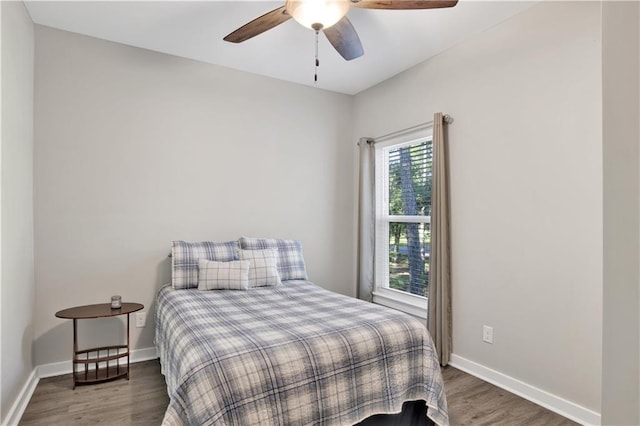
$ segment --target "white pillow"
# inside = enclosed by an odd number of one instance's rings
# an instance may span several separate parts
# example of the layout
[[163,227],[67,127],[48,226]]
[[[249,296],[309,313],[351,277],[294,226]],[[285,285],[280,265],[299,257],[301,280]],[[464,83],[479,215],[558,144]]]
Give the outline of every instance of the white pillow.
[[248,290],[249,286],[249,278],[250,262],[245,260],[239,260],[222,262],[199,259],[198,264],[198,290],[205,290],[226,289],[237,290]]
[[278,248],[278,260],[277,264],[279,275],[281,280],[308,280],[302,248],[302,242],[298,240],[292,240],[265,238],[242,237],[238,240],[241,249],[259,249]]
[[273,286],[282,284],[278,273],[277,264],[277,249],[272,248],[261,250],[248,250],[238,249],[239,259],[251,261],[251,265],[249,271],[249,287]]

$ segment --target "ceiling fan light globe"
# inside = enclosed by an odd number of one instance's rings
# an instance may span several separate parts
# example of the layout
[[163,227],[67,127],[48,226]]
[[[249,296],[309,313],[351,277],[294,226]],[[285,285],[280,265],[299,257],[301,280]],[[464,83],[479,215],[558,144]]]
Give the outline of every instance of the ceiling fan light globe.
[[287,13],[293,17],[300,24],[310,29],[314,29],[319,26],[323,29],[328,28],[340,21],[347,13],[350,7],[349,0],[286,0],[286,7]]

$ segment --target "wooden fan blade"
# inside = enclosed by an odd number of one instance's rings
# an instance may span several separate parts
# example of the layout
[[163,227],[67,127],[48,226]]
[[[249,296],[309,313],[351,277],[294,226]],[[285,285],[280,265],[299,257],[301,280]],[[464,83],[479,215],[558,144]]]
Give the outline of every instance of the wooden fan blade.
[[360,8],[375,9],[405,10],[416,9],[423,9],[446,8],[455,6],[459,0],[351,0],[351,6]]
[[225,41],[236,43],[240,43],[275,27],[290,19],[291,17],[286,11],[286,7],[282,6],[267,13],[255,19],[234,31],[225,37],[224,38]]
[[343,58],[348,61],[362,56],[364,53],[362,45],[358,35],[349,19],[345,15],[342,19],[332,26],[323,30],[324,33],[329,41]]

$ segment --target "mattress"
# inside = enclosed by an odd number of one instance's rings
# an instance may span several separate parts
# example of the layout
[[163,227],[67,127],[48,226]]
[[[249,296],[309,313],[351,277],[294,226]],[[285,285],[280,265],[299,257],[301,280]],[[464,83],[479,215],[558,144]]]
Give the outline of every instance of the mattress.
[[174,289],[165,285],[157,294],[155,323],[156,331],[155,340],[170,400],[163,423],[169,425],[350,425],[376,414],[400,413],[404,401],[426,401],[428,418],[438,425],[449,425],[444,387],[434,345],[423,323],[403,313],[328,291],[308,281],[284,281],[282,285],[251,289],[247,291],[231,290],[200,291],[196,289]]

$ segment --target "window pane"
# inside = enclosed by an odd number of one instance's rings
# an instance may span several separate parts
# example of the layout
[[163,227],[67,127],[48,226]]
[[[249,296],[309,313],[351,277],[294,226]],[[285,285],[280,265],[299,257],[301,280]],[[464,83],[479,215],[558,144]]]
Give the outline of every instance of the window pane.
[[430,238],[430,223],[406,223],[390,222],[389,227],[389,288],[427,297],[428,295]]
[[429,216],[431,207],[432,163],[432,141],[428,141],[394,149],[388,152],[389,199],[389,215],[422,215]]

